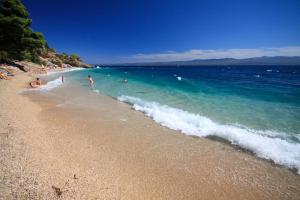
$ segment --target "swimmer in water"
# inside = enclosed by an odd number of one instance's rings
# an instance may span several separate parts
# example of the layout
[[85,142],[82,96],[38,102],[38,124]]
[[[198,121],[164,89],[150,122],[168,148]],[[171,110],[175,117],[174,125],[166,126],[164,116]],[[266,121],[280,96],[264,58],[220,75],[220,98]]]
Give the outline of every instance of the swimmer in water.
[[87,79],[89,83],[90,88],[91,87],[93,87],[94,82],[91,76],[89,74]]

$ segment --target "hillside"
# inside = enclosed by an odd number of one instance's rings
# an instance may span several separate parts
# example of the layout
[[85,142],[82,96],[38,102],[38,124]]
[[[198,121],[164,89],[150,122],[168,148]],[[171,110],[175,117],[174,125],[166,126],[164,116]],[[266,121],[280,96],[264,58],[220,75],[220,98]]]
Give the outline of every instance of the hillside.
[[31,27],[32,20],[29,17],[29,13],[20,0],[0,0],[0,69],[1,77],[8,73],[7,66],[16,67],[25,72],[29,71],[33,71],[37,73],[42,72],[48,69],[72,67],[90,67],[90,65],[84,63],[78,55],[74,54],[69,55],[65,53],[57,53],[54,49],[49,46],[42,33],[33,31]]

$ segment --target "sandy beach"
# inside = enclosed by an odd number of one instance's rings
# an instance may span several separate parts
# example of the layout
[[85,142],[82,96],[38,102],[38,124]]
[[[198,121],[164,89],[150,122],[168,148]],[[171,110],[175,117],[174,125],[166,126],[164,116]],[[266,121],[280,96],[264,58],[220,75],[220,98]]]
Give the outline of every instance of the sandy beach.
[[[296,172],[265,160],[259,159],[251,154],[223,142],[210,139],[187,136],[158,125],[141,113],[133,110],[127,105],[105,96],[88,91],[84,91],[86,96],[87,106],[76,105],[76,99],[67,105],[60,106],[60,99],[38,94],[20,94],[20,91],[26,87],[32,78],[25,73],[21,73],[11,81],[0,81],[0,126],[1,140],[0,145],[1,151],[0,162],[1,166],[0,177],[0,199],[265,199],[300,199],[300,177]],[[89,102],[95,99],[88,96],[96,96],[99,105],[95,108],[89,107]]]

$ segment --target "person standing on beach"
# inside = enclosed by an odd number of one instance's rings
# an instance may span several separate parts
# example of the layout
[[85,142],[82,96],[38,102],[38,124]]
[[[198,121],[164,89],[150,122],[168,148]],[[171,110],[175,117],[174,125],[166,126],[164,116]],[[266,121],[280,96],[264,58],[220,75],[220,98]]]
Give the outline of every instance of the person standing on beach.
[[89,74],[88,76],[89,86],[92,87],[93,87],[94,82],[91,76]]
[[63,74],[61,78],[62,82],[63,84],[64,82],[64,78]]

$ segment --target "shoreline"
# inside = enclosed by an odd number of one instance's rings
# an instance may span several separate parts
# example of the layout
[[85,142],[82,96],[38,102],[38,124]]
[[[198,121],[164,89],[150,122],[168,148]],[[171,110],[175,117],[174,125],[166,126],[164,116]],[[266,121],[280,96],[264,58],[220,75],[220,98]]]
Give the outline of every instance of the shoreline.
[[[221,196],[225,199],[297,199],[300,194],[300,177],[284,167],[274,166],[267,161],[258,159],[253,156],[225,144],[204,138],[194,138],[158,125],[141,113],[132,110],[130,106],[99,94],[87,94],[95,96],[100,100],[98,109],[92,110],[88,108],[83,109],[75,106],[58,107],[54,99],[36,94],[24,95],[17,94],[18,90],[25,86],[25,82],[29,80],[28,75],[24,74],[15,78],[14,85],[9,82],[0,82],[1,96],[1,115],[9,125],[2,124],[1,129],[6,130],[11,126],[19,134],[18,138],[23,141],[23,145],[29,150],[24,153],[29,162],[27,171],[36,171],[34,176],[25,176],[37,180],[36,195],[47,197],[58,198],[51,186],[65,188],[60,198],[65,199],[104,198],[127,199],[197,199],[201,196],[207,199],[213,199]],[[27,124],[23,125],[21,120],[26,121]],[[21,152],[15,152],[21,157]],[[14,98],[20,99],[15,103]],[[34,185],[34,181],[27,184]],[[27,194],[26,190],[19,190]],[[34,121],[23,120],[28,118]],[[121,118],[128,119],[122,122]]]
[[114,101],[123,103],[127,105],[128,105],[128,109],[141,113],[146,119],[146,120],[150,120],[154,122],[158,125],[165,128],[170,129],[173,133],[174,134],[178,134],[182,135],[186,137],[190,137],[196,139],[207,139],[212,141],[213,142],[218,142],[228,146],[244,153],[252,156],[259,160],[264,161],[262,162],[267,162],[276,167],[276,166],[290,171],[296,175],[300,175],[298,169],[295,167],[290,167],[280,164],[277,163],[270,158],[268,158],[268,159],[257,156],[255,152],[252,151],[237,144],[234,144],[228,140],[224,138],[215,135],[211,135],[204,137],[203,137],[196,135],[191,135],[184,133],[179,130],[175,130],[168,127],[160,124],[156,122],[151,118],[147,116],[146,117],[144,112],[133,109],[132,104],[125,101],[121,101],[116,97],[109,96],[102,94],[100,94],[105,96],[105,98],[109,98]]

